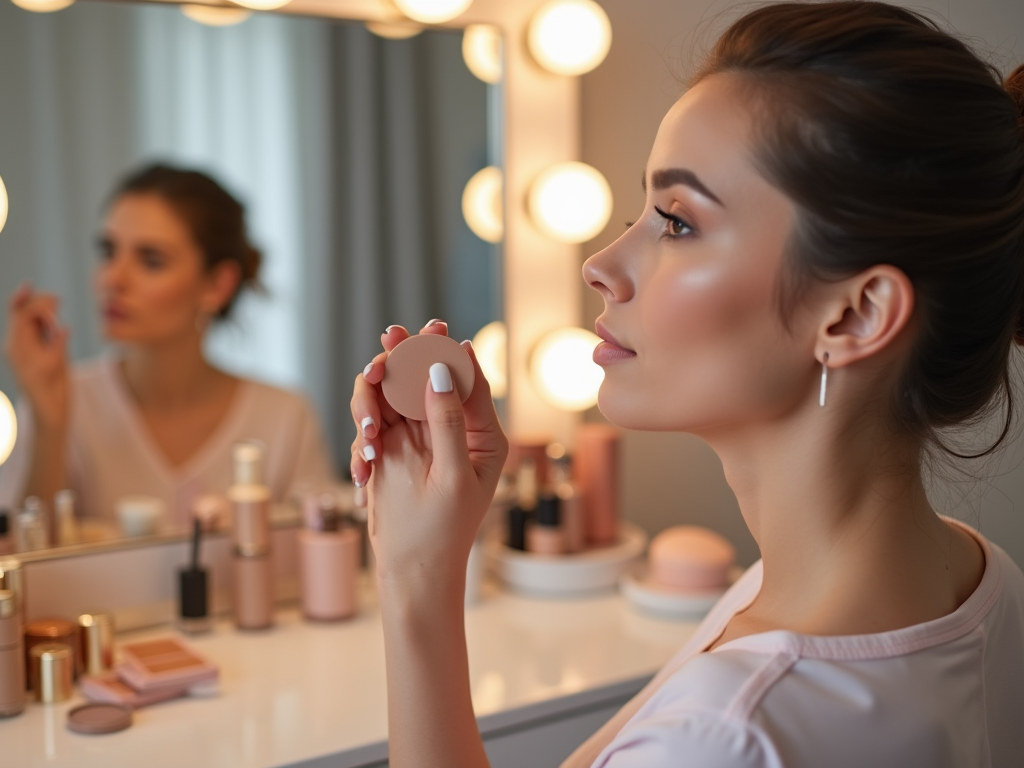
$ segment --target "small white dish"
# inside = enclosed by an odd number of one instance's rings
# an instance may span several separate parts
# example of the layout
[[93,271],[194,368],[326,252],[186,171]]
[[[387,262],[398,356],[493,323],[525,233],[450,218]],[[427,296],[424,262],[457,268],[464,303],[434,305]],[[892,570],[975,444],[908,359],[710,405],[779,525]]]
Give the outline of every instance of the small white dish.
[[[635,566],[622,575],[619,582],[620,590],[634,608],[644,613],[667,619],[685,621],[697,621],[703,618],[727,590],[728,587],[706,591],[682,592],[668,589],[652,582],[649,578],[646,562]],[[730,575],[730,583],[734,582],[743,571],[735,567]]]
[[648,536],[639,528],[628,523],[621,523],[619,541],[616,545],[565,555],[539,555],[509,548],[497,535],[488,539],[485,546],[489,564],[497,576],[514,591],[532,596],[553,597],[572,597],[614,589],[621,575],[634,559],[644,552]]

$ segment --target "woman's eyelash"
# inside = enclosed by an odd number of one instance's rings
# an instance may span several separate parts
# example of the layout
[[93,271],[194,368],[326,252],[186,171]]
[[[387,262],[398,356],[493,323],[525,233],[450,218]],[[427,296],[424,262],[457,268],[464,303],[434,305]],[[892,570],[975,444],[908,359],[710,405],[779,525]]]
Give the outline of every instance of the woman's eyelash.
[[625,223],[625,227],[627,230],[631,228],[635,223],[635,221],[626,221]]
[[[685,230],[693,231],[693,227],[680,218],[664,211],[657,206],[655,206],[655,211],[667,221]],[[682,235],[685,233],[681,232],[672,232],[672,235],[677,237]]]

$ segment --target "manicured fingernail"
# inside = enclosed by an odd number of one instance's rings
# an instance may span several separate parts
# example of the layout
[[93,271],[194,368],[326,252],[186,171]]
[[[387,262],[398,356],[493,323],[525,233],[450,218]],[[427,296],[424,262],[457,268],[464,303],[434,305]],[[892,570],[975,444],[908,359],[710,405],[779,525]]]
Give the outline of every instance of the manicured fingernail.
[[385,330],[385,335],[390,333],[393,329],[400,327],[401,326],[395,325],[389,325]]
[[363,447],[362,453],[364,460],[368,462],[372,462],[376,457],[376,451],[373,445],[367,445]]
[[373,362],[370,362],[363,370],[363,375],[364,377],[368,375],[371,371],[373,367]]
[[429,376],[432,388],[435,393],[449,393],[453,391],[453,382],[449,368],[444,363],[435,363],[429,367]]
[[461,343],[462,346],[472,349],[473,345],[471,340],[467,339],[468,340],[463,340]]
[[436,318],[430,320],[425,327],[429,327],[433,326],[437,324],[441,324],[448,325],[445,321]]
[[375,426],[375,422],[373,418],[368,416],[361,421],[361,428],[364,436],[367,436],[367,431],[370,426]]
[[353,483],[355,487],[360,489],[365,486],[365,482],[361,480],[353,474]]

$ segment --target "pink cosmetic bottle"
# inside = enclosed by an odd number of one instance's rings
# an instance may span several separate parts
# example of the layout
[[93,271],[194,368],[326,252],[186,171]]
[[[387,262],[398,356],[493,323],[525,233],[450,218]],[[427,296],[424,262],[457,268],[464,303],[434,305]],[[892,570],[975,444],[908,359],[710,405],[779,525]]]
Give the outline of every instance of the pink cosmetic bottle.
[[585,423],[579,426],[576,437],[576,449],[573,469],[578,489],[582,496],[586,519],[587,540],[600,547],[615,544],[618,538],[618,463],[619,431],[611,425],[596,423]]
[[21,613],[15,593],[9,590],[0,590],[0,717],[10,717],[21,713],[24,709],[26,694],[25,665]]
[[242,441],[232,447],[234,482],[227,494],[233,508],[233,607],[236,627],[240,629],[265,629],[273,624],[274,589],[270,555],[270,490],[263,484],[262,467],[264,450],[262,444],[255,441]]
[[352,617],[358,610],[358,581],[361,557],[361,537],[358,527],[347,521],[336,508],[333,497],[326,495],[313,500],[307,499],[306,527],[298,535],[302,610],[307,619],[321,621],[336,621]]

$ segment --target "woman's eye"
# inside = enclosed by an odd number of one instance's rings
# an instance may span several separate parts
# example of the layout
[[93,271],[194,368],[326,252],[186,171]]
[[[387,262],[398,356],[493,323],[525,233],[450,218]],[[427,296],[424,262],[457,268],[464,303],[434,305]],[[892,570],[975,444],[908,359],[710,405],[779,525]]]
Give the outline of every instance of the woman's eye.
[[99,239],[96,243],[97,254],[100,260],[104,261],[108,261],[113,257],[114,249],[113,243],[108,240],[103,239]]
[[665,219],[665,233],[672,237],[680,237],[693,233],[693,228],[682,219],[672,214],[667,213],[656,206],[655,209],[659,215]]
[[156,251],[150,250],[142,250],[140,253],[140,259],[144,267],[148,270],[157,270],[162,269],[165,265],[165,260],[164,255]]

